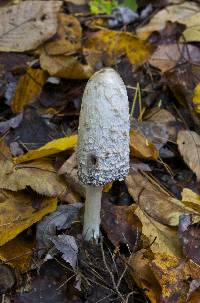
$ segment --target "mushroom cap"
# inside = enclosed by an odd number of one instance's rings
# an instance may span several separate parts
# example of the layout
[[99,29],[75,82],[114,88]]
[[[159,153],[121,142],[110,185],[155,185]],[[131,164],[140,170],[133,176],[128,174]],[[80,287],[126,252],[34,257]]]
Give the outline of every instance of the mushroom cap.
[[89,80],[84,91],[79,121],[77,151],[78,173],[79,180],[86,185],[101,186],[114,180],[120,180],[128,174],[129,168],[129,131],[130,127],[128,101],[126,88],[121,78],[117,72],[110,68],[104,68],[93,75]]

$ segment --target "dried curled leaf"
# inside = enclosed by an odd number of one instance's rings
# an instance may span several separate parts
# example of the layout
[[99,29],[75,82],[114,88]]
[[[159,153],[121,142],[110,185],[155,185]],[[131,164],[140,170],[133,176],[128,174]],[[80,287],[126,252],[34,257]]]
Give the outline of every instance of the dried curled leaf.
[[40,194],[52,197],[58,196],[62,196],[66,191],[66,185],[64,181],[59,177],[55,171],[51,161],[42,159],[44,160],[38,160],[27,164],[19,165],[15,166],[12,161],[9,160],[0,162],[1,167],[0,174],[0,188],[9,190],[16,191],[22,190],[29,186],[35,191]]
[[197,180],[200,180],[200,137],[196,132],[188,130],[180,130],[178,134],[177,140],[178,148],[185,162],[196,175],[197,176]]
[[33,224],[40,220],[45,215],[54,211],[57,205],[57,198],[38,198],[39,206],[40,207],[34,208],[32,199],[29,194],[22,191],[19,191],[14,193],[4,190],[0,190],[0,202],[1,200],[0,207],[0,246],[6,243],[17,236],[21,232],[26,229]]
[[51,0],[47,2],[45,1],[34,0],[30,1],[25,1],[21,2],[17,5],[0,8],[0,51],[12,51],[21,52],[34,49],[44,42],[50,38],[56,33],[57,27],[57,14],[59,10],[62,3],[61,1]]
[[36,97],[39,96],[39,95],[46,80],[46,74],[43,70],[39,69],[37,69],[29,68],[26,73],[26,74],[21,77],[17,85],[17,87],[13,98],[11,102],[11,108],[14,113],[17,113],[22,111],[24,107],[30,103],[31,102],[35,101]]

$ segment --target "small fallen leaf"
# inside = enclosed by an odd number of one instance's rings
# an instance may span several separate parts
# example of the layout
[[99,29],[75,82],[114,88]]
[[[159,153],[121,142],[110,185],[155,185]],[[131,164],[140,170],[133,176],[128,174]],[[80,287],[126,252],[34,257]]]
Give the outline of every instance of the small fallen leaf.
[[43,70],[46,70],[52,76],[61,77],[59,78],[76,79],[89,79],[93,72],[93,70],[89,65],[83,64],[79,62],[77,57],[60,55],[58,56],[51,56],[45,53],[43,53],[40,57],[40,64]]
[[197,113],[200,113],[200,84],[198,84],[195,88],[193,98],[192,102],[193,101],[194,108]]
[[184,161],[196,175],[198,181],[199,179],[200,181],[200,160],[199,156],[200,152],[200,137],[196,132],[188,130],[182,130],[178,132],[177,142],[179,151]]
[[130,151],[132,156],[144,159],[158,160],[159,153],[155,146],[150,142],[149,141],[141,132],[137,130],[131,129],[130,134]]
[[36,97],[38,97],[42,90],[42,88],[46,80],[46,74],[43,70],[39,69],[28,68],[26,74],[21,77],[17,85],[14,96],[13,97],[11,103],[11,108],[14,114],[22,111],[24,108],[26,106],[32,102],[35,101]]
[[111,14],[112,10],[115,8],[117,8],[118,4],[116,0],[108,1],[110,0],[90,0],[89,3],[90,9],[92,14]]
[[118,59],[125,55],[133,65],[136,64],[141,64],[149,58],[152,47],[149,44],[139,39],[131,33],[127,32],[121,32],[109,30],[105,29],[91,34],[84,43],[84,47],[83,50],[85,57],[87,61],[91,66],[95,67],[97,63],[102,62],[108,66],[115,65],[118,61]]
[[189,207],[194,209],[194,210],[199,212],[200,214],[200,195],[199,195],[191,190],[192,189],[187,188],[183,188],[183,190],[181,194],[182,196],[182,201],[184,204],[185,205]]
[[24,240],[22,237],[18,236],[0,247],[0,260],[5,263],[10,265],[12,267],[18,269],[22,272],[25,272],[30,268],[33,251],[34,246],[33,242],[27,241],[29,240]]
[[60,138],[49,142],[43,146],[38,149],[32,150],[30,150],[24,155],[14,158],[14,161],[16,164],[26,162],[32,160],[41,158],[45,157],[62,152],[66,150],[71,149],[76,146],[77,140],[77,135],[73,135],[69,137]]
[[57,198],[46,198],[40,197],[39,208],[34,208],[32,199],[30,195],[25,192],[19,191],[14,193],[5,190],[1,190],[0,195],[1,202],[0,205],[0,246],[6,243],[17,236],[21,232],[26,229],[33,224],[42,219],[46,214],[50,213],[56,209],[57,203]]
[[50,38],[56,33],[57,27],[57,14],[62,4],[62,1],[50,1],[46,2],[37,0],[31,0],[29,1],[23,1],[16,5],[4,7],[0,8],[0,51],[13,52],[22,52],[34,49],[44,42]]
[[12,161],[8,160],[0,162],[1,167],[0,174],[0,188],[15,191],[26,189],[27,187],[31,187],[35,192],[51,197],[59,196],[63,196],[66,192],[66,185],[64,181],[57,174],[54,168],[51,160],[41,159],[43,160],[36,160],[27,164],[19,165],[14,165]]
[[78,246],[77,245],[74,237],[69,235],[59,235],[57,236],[51,237],[51,240],[55,246],[62,254],[62,259],[64,260],[71,265],[74,270],[76,269],[77,263]]
[[59,230],[70,228],[74,220],[76,220],[79,211],[83,204],[79,203],[75,203],[77,204],[69,205],[59,205],[55,211],[48,216],[47,216],[37,224],[37,228],[36,237],[37,242],[38,254],[41,255],[52,246],[51,238],[56,235],[56,231]]

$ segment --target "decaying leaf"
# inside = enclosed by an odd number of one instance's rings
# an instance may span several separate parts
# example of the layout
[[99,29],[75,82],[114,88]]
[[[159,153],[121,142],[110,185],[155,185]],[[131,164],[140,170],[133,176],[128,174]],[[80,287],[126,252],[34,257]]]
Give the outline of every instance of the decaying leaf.
[[187,188],[183,188],[183,190],[181,194],[182,196],[182,201],[184,204],[185,205],[191,208],[200,213],[200,195],[199,195],[191,190],[192,189]]
[[44,251],[49,249],[52,245],[51,238],[56,235],[56,230],[60,230],[70,228],[71,225],[78,215],[78,213],[83,204],[79,203],[75,203],[77,204],[69,205],[59,205],[55,212],[54,212],[48,216],[47,216],[37,224],[37,232],[36,234],[37,246],[39,250],[39,255],[42,255]]
[[83,51],[85,55],[87,61],[91,66],[95,67],[97,63],[102,62],[109,66],[116,64],[121,56],[125,55],[133,65],[136,64],[142,64],[150,55],[151,49],[150,45],[142,41],[135,36],[131,33],[127,32],[123,32],[108,30],[102,30],[91,34],[85,42]]
[[7,131],[11,128],[13,129],[18,127],[21,122],[23,118],[23,113],[21,113],[15,116],[16,117],[10,118],[10,119],[6,121],[0,122],[0,133],[3,133]]
[[1,190],[0,195],[0,246],[6,243],[17,236],[21,232],[26,229],[33,224],[42,219],[46,214],[50,213],[56,209],[57,203],[57,198],[48,198],[38,197],[38,201],[35,201],[35,207],[32,198],[26,192],[20,191],[14,193],[5,190]]
[[182,156],[185,162],[196,175],[198,181],[199,179],[200,181],[200,137],[196,132],[188,130],[182,130],[178,132],[177,142],[180,153]]
[[[144,39],[148,37],[153,31],[159,31],[163,29],[164,28],[167,21],[176,22],[178,22],[187,26],[190,27],[193,22],[193,24],[197,23],[194,21],[199,20],[199,4],[193,1],[184,1],[183,3],[167,6],[164,8],[160,10],[153,16],[148,24],[144,26],[137,29],[137,34]],[[185,32],[183,32],[184,37],[185,36]],[[188,39],[187,41],[193,41]]]
[[185,213],[192,214],[199,214],[192,209],[183,205],[182,202],[174,198],[160,187],[158,184],[152,183],[144,176],[140,173],[135,173],[126,177],[126,183],[128,187],[129,192],[133,198],[138,204],[142,211],[153,219],[157,221],[162,224],[170,226],[179,226],[179,216]]
[[81,45],[82,29],[80,23],[77,18],[76,18],[72,15],[65,15],[67,14],[60,13],[58,16],[58,27],[56,37],[53,41],[47,42],[42,46],[42,52],[46,53],[51,56],[60,55],[66,55],[64,56],[75,54],[79,49],[80,51]]
[[159,300],[161,292],[161,288],[153,273],[152,268],[151,270],[150,264],[152,257],[148,251],[149,250],[142,249],[138,251],[134,253],[133,253],[129,259],[129,265],[131,266],[131,270],[130,272],[133,278],[137,284],[140,288],[145,289],[145,293],[152,303],[156,303],[160,301]]
[[0,140],[0,160],[4,160],[10,158],[11,158],[12,155],[11,154],[10,150],[5,141],[2,137]]
[[21,77],[17,85],[16,90],[11,102],[11,108],[14,113],[17,113],[22,111],[25,106],[34,101],[35,101],[36,97],[38,97],[46,80],[46,74],[43,70],[39,69],[28,68],[26,74]]
[[24,155],[14,158],[14,162],[18,164],[19,163],[25,162],[36,159],[49,156],[66,150],[71,149],[76,146],[77,140],[77,135],[73,135],[69,137],[60,138],[49,142],[43,146],[38,149],[32,150],[30,150]]
[[33,242],[23,239],[22,237],[18,236],[0,247],[0,260],[4,263],[8,264],[12,267],[18,269],[22,272],[26,272],[30,267],[33,252],[33,248],[34,248]]
[[88,65],[85,64],[85,65],[79,62],[77,57],[71,56],[66,56],[62,55],[58,56],[51,56],[47,54],[43,53],[40,57],[40,64],[43,70],[46,70],[51,76],[62,77],[60,78],[79,79],[87,79],[91,76],[93,72],[92,68]]
[[17,5],[5,7],[0,8],[0,51],[15,52],[21,52],[34,49],[44,42],[50,38],[56,33],[57,27],[57,14],[60,8],[62,3],[61,1],[51,0],[47,3],[43,1],[38,0],[22,1]]
[[78,246],[77,246],[75,238],[73,236],[65,235],[59,235],[51,238],[51,240],[57,249],[62,253],[62,257],[65,261],[71,265],[74,270],[76,269],[77,263]]
[[173,301],[173,302],[178,303],[183,303],[187,302],[188,292],[190,287],[191,281],[195,280],[200,278],[200,272],[199,268],[196,264],[189,261],[186,261],[177,257],[168,255],[167,253],[156,253],[154,259],[151,263],[151,267],[162,289],[162,295],[160,299],[162,303],[163,302],[169,303]]
[[146,159],[157,160],[159,155],[159,153],[155,146],[142,134],[142,132],[132,129],[130,132],[130,151],[132,156],[135,157]]
[[199,113],[200,113],[200,84],[198,84],[195,88],[193,98],[193,104],[196,112]]
[[36,160],[27,164],[23,164],[23,166],[13,164],[13,162],[9,160],[0,162],[1,167],[0,174],[0,188],[15,191],[23,190],[27,187],[31,187],[35,191],[40,194],[45,195],[50,197],[61,196],[65,194],[66,190],[66,185],[64,181],[58,176],[54,168],[51,160],[41,159],[43,160]]

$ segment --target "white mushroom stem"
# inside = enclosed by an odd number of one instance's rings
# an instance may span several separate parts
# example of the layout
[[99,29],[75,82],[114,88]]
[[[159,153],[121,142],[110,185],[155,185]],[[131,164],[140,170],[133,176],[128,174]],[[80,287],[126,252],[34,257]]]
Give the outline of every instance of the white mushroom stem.
[[100,233],[100,215],[101,207],[102,187],[100,186],[89,186],[89,184],[86,188],[86,197],[85,204],[84,221],[83,232],[83,236],[86,241],[94,240],[98,240]]

